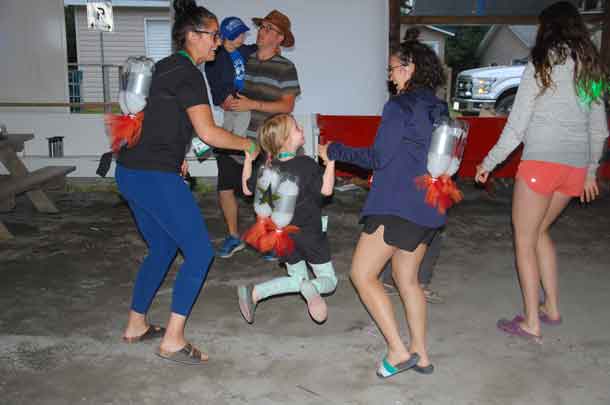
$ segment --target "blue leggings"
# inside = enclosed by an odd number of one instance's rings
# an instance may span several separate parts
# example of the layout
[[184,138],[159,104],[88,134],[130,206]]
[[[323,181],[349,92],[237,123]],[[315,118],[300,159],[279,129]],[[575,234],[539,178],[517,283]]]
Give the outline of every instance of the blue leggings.
[[184,262],[179,271],[174,284],[172,302],[172,312],[185,316],[188,316],[204,282],[214,253],[202,215],[188,187],[177,173],[164,172],[149,170],[136,170],[117,165],[115,176],[120,192],[127,201],[134,216],[140,232],[148,245],[149,253],[141,265],[135,283],[131,307],[133,311],[143,314],[147,312],[158,289],[162,283],[178,250],[184,255]]

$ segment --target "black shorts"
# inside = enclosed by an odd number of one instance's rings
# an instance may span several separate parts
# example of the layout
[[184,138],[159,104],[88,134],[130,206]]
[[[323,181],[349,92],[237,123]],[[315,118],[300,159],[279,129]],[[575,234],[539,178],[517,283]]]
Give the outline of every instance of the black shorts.
[[385,243],[394,247],[407,251],[412,252],[422,243],[429,245],[440,228],[431,228],[420,225],[400,217],[392,215],[371,215],[363,218],[363,232],[369,234],[373,234],[379,226],[384,225],[384,231],[383,238]]
[[295,243],[295,249],[291,255],[281,258],[281,261],[291,265],[295,264],[303,260],[311,264],[322,264],[331,261],[329,242],[326,233],[318,233],[303,231],[305,232],[300,231],[290,235]]
[[242,173],[243,165],[234,160],[229,154],[223,153],[216,153],[216,158],[218,171],[217,182],[217,191],[233,190],[242,196]]

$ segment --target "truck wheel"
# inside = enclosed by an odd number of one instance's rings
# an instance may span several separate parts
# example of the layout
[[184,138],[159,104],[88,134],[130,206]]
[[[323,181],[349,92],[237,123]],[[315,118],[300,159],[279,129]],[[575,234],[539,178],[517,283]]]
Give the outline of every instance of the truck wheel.
[[509,94],[504,96],[498,100],[495,106],[496,113],[499,115],[509,115],[512,109],[515,99],[515,93],[511,94]]

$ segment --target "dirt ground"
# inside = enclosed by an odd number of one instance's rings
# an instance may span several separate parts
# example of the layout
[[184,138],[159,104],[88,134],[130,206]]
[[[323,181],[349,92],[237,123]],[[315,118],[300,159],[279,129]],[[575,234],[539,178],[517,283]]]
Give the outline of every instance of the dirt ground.
[[[239,313],[236,297],[237,284],[260,281],[283,274],[281,266],[265,262],[251,249],[227,259],[216,259],[187,326],[187,338],[210,353],[210,362],[203,366],[180,366],[155,357],[155,341],[126,346],[120,338],[126,319],[134,277],[146,250],[127,208],[113,192],[77,187],[51,194],[62,212],[56,215],[37,214],[25,196],[18,199],[16,210],[0,217],[17,238],[0,244],[0,404],[329,404],[563,404],[610,405],[610,325],[608,311],[610,296],[610,198],[608,194],[587,207],[574,202],[552,229],[559,256],[563,326],[543,328],[544,340],[540,346],[503,335],[494,327],[497,319],[521,312],[520,295],[515,271],[510,220],[510,187],[500,187],[494,200],[465,183],[466,200],[451,211],[441,255],[436,267],[433,288],[443,296],[446,303],[429,305],[429,351],[437,370],[430,377],[407,372],[385,381],[377,378],[374,371],[386,348],[382,338],[363,308],[347,276],[359,229],[358,214],[366,195],[362,190],[338,192],[325,210],[329,217],[329,236],[339,283],[337,291],[327,298],[330,319],[322,326],[312,323],[303,300],[297,296],[283,296],[259,304],[254,325],[245,324]],[[224,226],[217,207],[215,192],[198,193],[201,211],[217,246],[224,237]],[[179,256],[151,307],[150,320],[163,323],[167,320],[172,286],[179,263]],[[241,214],[243,227],[252,219],[252,209],[244,205]],[[403,323],[405,342],[408,336],[398,296],[392,297]]]

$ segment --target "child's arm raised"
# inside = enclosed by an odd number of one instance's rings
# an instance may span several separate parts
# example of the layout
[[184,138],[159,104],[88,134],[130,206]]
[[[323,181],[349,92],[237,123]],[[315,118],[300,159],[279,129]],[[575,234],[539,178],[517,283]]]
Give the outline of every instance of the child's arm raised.
[[326,166],[323,176],[323,182],[321,190],[321,194],[325,196],[329,196],[333,193],[335,181],[335,161],[329,161]]
[[321,190],[321,194],[325,196],[329,196],[333,193],[335,181],[335,161],[330,161],[326,152],[326,145],[324,145],[323,151],[319,155],[323,161],[325,165],[325,170],[323,176],[323,180]]

